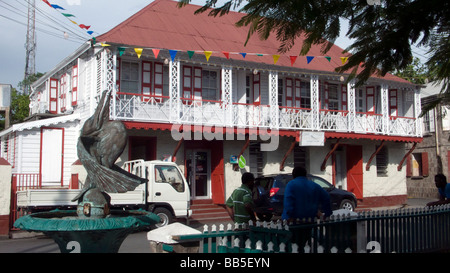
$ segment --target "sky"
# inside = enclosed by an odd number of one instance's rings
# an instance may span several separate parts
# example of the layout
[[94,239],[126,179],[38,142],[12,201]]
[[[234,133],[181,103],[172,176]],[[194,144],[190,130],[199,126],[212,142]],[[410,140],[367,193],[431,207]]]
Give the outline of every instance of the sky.
[[[90,25],[94,36],[105,33],[128,18],[153,1],[154,0],[132,0],[128,1],[118,0],[49,0],[50,3],[63,7],[65,11],[59,11],[50,7],[41,0],[36,0],[36,6],[36,72],[44,73],[53,68],[66,57],[72,53],[91,37],[86,31],[71,23],[68,18],[80,24]],[[0,83],[7,84],[17,87],[19,82],[23,80],[24,75],[26,54],[25,49],[27,26],[27,10],[28,0],[0,0]],[[343,22],[340,36],[335,43],[342,48],[346,48],[352,42],[344,35],[347,25]],[[206,1],[203,0],[193,0],[191,3],[200,5]],[[76,17],[64,17],[61,12],[74,15]]]

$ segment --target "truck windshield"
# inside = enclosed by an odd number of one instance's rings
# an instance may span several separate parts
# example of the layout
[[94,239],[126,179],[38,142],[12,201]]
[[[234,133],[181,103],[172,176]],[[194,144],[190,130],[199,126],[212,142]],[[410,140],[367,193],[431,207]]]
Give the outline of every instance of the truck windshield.
[[171,185],[177,192],[183,192],[186,190],[185,189],[182,177],[180,173],[176,167],[172,166],[157,165],[156,167],[155,165],[155,182],[158,183],[167,183]]

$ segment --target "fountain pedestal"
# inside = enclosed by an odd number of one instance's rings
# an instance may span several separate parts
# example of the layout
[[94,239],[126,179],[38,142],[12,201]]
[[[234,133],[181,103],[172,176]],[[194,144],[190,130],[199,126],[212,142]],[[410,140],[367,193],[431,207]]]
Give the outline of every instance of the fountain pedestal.
[[50,237],[57,243],[60,249],[61,253],[75,252],[86,253],[117,253],[124,239],[131,233],[153,225],[160,221],[159,217],[153,213],[142,210],[132,211],[112,210],[108,216],[104,218],[79,218],[75,210],[70,211],[54,210],[55,211],[44,212],[31,214],[20,218],[14,223],[14,226],[23,230],[41,232]]

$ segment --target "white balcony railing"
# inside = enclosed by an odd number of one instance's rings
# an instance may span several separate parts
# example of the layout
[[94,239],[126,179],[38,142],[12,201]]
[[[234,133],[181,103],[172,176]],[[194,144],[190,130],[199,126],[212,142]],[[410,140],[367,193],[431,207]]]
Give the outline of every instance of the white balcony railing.
[[[177,123],[226,127],[230,126],[244,128],[265,128],[289,130],[314,130],[313,121],[313,113],[311,109],[303,109],[288,107],[278,107],[276,117],[278,121],[274,120],[270,105],[254,105],[235,103],[227,107],[220,101],[190,100],[183,99],[170,103],[169,97],[147,96],[125,93],[117,93],[115,104],[115,113],[112,113],[112,118],[120,120],[131,120],[147,122]],[[319,110],[319,130],[326,131],[380,134],[416,137],[416,119],[407,117],[395,117],[385,118],[387,124],[383,124],[384,117],[380,114],[366,113],[355,113],[352,118],[348,111],[334,110]]]

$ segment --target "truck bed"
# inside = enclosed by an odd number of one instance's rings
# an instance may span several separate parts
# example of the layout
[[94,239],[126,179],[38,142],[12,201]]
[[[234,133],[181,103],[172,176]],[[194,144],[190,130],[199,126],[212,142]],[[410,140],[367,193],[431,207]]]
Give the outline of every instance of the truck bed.
[[[33,207],[53,207],[72,206],[76,206],[77,202],[70,201],[81,191],[80,190],[58,189],[29,189],[27,190],[17,192],[17,206],[22,208]],[[125,193],[108,193],[111,197],[111,205],[115,206],[126,205],[136,205],[145,204],[145,189],[139,189]]]

